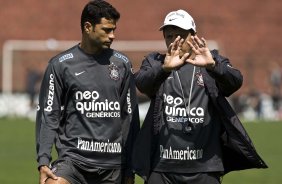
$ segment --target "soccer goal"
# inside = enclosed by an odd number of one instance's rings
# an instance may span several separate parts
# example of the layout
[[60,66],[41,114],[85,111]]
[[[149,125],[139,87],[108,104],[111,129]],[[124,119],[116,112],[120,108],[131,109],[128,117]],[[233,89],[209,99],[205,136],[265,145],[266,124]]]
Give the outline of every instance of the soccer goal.
[[[29,94],[34,95],[38,90],[41,82],[41,78],[44,72],[50,58],[62,51],[66,50],[79,43],[77,40],[61,40],[50,39],[46,40],[8,40],[3,44],[2,63],[2,92],[1,96],[3,104],[0,103],[0,114],[12,113],[18,109],[29,109],[17,104],[28,104],[30,99]],[[165,54],[166,48],[164,40],[122,40],[118,41],[113,41],[112,48],[124,53],[129,57],[132,62],[134,71],[138,70],[145,55],[153,51],[158,51]],[[214,49],[218,48],[217,42],[209,39],[208,44],[209,49]],[[140,97],[145,97],[139,93]],[[20,103],[20,101],[24,101],[24,103]],[[19,112],[24,110],[18,110]]]

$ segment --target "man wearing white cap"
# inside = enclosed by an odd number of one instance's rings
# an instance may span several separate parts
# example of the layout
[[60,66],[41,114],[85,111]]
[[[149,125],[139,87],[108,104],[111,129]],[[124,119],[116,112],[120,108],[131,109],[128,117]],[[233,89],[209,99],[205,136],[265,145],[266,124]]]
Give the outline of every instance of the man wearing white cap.
[[225,98],[231,95],[241,87],[243,78],[239,70],[233,68],[229,60],[221,55],[215,50],[210,51],[204,38],[199,39],[196,34],[196,26],[192,17],[185,10],[178,10],[169,13],[165,18],[164,23],[160,28],[162,32],[168,49],[166,55],[155,52],[148,55],[143,61],[141,68],[135,75],[137,88],[151,99],[151,103],[135,145],[133,157],[135,172],[143,178],[147,184],[177,184],[181,183],[194,184],[219,184],[221,176],[231,171],[252,168],[266,168],[267,166],[256,152],[248,135],[235,113]]

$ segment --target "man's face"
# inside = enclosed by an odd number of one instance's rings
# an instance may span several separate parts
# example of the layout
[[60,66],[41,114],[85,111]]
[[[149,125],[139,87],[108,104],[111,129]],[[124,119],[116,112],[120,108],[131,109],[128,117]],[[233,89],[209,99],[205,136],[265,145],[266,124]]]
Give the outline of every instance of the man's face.
[[102,18],[100,23],[93,26],[91,24],[91,31],[89,31],[89,44],[90,44],[92,48],[96,48],[98,50],[110,48],[110,47],[112,43],[115,38],[114,32],[116,28],[116,21],[112,20],[107,20],[109,19]]
[[189,39],[191,42],[191,32],[189,30],[185,30],[175,26],[166,26],[163,31],[163,33],[167,48],[168,48],[171,43],[179,36],[183,39],[184,39],[184,42],[180,51],[180,55],[178,56],[182,57],[184,54],[192,51],[190,47],[187,42]]

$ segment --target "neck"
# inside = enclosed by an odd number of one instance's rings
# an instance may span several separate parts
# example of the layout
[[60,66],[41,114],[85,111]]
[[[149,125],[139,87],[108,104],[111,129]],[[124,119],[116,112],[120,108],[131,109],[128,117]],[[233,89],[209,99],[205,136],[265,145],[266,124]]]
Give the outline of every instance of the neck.
[[102,52],[102,48],[99,48],[91,45],[87,39],[82,38],[82,40],[79,46],[80,46],[83,51],[88,54],[100,54]]

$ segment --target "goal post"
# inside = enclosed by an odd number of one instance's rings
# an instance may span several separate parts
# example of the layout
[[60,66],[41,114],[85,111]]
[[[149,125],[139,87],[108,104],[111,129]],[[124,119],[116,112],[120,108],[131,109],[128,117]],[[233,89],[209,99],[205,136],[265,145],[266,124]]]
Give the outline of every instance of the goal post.
[[[14,53],[18,51],[29,51],[33,52],[38,51],[42,52],[47,51],[61,51],[66,50],[74,45],[79,43],[79,41],[73,40],[61,40],[49,39],[47,40],[8,40],[3,44],[2,63],[2,92],[6,94],[11,94],[13,90],[13,73]],[[144,52],[159,51],[161,52],[166,50],[166,48],[164,40],[122,40],[118,41],[114,41],[111,48],[124,52]],[[212,40],[208,40],[208,45],[210,49],[217,49],[218,45],[216,41]]]

